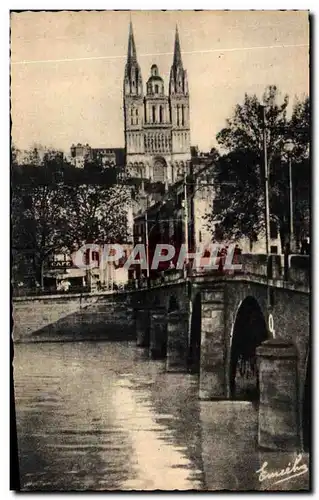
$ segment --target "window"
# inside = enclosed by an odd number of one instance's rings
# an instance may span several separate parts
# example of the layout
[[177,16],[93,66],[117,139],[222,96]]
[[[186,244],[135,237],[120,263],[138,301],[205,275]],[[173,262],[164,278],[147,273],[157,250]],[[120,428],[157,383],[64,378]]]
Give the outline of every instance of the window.
[[165,180],[165,167],[164,163],[160,161],[156,161],[154,165],[153,174],[153,181],[156,182],[162,182],[162,184]]
[[179,122],[179,106],[178,104],[176,108],[177,112],[177,125],[178,127],[180,123]]
[[155,113],[156,111],[155,106],[152,106],[152,121],[154,124],[156,120],[155,117]]
[[136,124],[138,124],[138,109],[135,110],[136,120]]
[[182,126],[184,126],[184,106],[183,104],[181,108],[182,110]]
[[159,86],[157,85],[155,85],[155,93],[158,94],[159,92]]
[[160,123],[163,123],[163,108],[164,107],[160,106],[159,111]]

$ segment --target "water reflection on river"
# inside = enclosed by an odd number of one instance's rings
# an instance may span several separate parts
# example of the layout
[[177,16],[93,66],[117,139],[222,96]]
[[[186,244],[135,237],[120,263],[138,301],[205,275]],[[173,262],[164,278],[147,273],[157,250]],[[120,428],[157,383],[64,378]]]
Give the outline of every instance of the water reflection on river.
[[[256,447],[257,412],[249,402],[199,402],[198,397],[198,376],[192,375],[165,373],[165,362],[148,360],[147,354],[132,343],[80,343],[20,344],[15,346],[14,369],[21,483],[23,490],[103,490],[107,489],[136,490],[169,490],[264,489],[272,487],[269,481],[260,483],[256,472],[267,459],[272,468],[286,465],[294,458],[293,454],[261,454]],[[306,487],[306,476],[283,483],[279,486],[283,489]]]

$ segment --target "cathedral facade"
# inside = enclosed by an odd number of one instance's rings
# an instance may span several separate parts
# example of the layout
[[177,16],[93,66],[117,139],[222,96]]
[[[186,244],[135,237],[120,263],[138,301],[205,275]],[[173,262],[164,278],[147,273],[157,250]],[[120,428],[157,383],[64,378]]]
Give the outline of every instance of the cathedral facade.
[[146,84],[146,92],[144,93],[142,74],[138,61],[133,32],[132,23],[130,23],[127,60],[125,70],[123,91],[124,103],[124,117],[126,164],[129,173],[135,177],[140,177],[155,182],[174,183],[183,172],[187,163],[191,159],[190,145],[189,95],[187,73],[183,68],[178,31],[176,27],[173,63],[171,67],[168,94],[166,94],[164,80],[160,75],[158,65],[152,64],[150,71],[150,76]]

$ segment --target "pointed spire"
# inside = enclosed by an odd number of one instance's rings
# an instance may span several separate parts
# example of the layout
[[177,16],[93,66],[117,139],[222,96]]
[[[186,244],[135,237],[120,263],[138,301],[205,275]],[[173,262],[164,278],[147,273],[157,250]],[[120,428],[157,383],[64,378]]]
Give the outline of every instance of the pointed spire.
[[134,38],[132,21],[130,20],[129,36],[128,45],[128,50],[127,61],[128,63],[137,62],[136,50]]
[[173,64],[175,67],[180,66],[182,67],[182,62],[180,45],[178,29],[177,25],[176,24],[175,40],[174,51],[174,55]]

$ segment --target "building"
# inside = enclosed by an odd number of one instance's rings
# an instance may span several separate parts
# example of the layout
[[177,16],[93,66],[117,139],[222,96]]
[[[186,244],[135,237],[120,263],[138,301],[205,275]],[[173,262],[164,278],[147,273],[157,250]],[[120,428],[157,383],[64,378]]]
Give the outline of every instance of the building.
[[84,168],[84,166],[86,159],[90,157],[91,153],[91,149],[89,145],[88,144],[84,145],[83,145],[79,143],[76,145],[72,144],[71,148],[70,149],[71,157],[71,161],[76,168]]
[[125,155],[123,148],[91,148],[88,144],[84,145],[79,143],[76,145],[72,144],[70,151],[70,160],[73,165],[77,168],[84,168],[86,161],[90,161],[99,160],[101,161],[102,166],[124,166]]
[[171,67],[168,90],[168,95],[165,91],[165,84],[157,65],[153,64],[150,69],[150,75],[146,84],[146,91],[144,95],[143,81],[135,44],[132,23],[130,24],[127,59],[125,69],[123,90],[124,108],[124,124],[126,159],[127,170],[134,177],[149,179],[154,182],[173,183],[185,169],[185,165],[190,159],[190,131],[189,108],[189,94],[187,73],[183,66],[178,31],[176,27],[173,63]]
[[65,283],[68,283],[68,287],[71,291],[78,290],[88,286],[87,273],[85,269],[81,269],[74,265],[72,255],[65,253],[59,254],[52,254],[44,266],[43,277],[44,287],[47,289],[62,291],[64,288]]
[[[144,201],[143,206],[148,207],[144,210],[140,210],[136,215],[134,221],[134,244],[144,243],[147,247],[149,261],[151,265],[157,244],[166,244],[173,245],[175,249],[175,255],[170,261],[161,263],[158,270],[150,270],[149,274],[151,278],[155,278],[159,272],[175,266],[177,262],[181,247],[186,241],[185,234],[187,229],[188,253],[196,252],[200,245],[207,246],[212,243],[212,234],[206,219],[206,215],[211,212],[215,193],[212,173],[215,164],[208,155],[202,155],[197,158],[193,158],[188,164],[189,170],[187,176],[170,185],[161,198],[156,203],[151,203],[152,196],[145,192],[141,197]],[[137,265],[136,270],[136,277],[140,278],[141,272]]]

